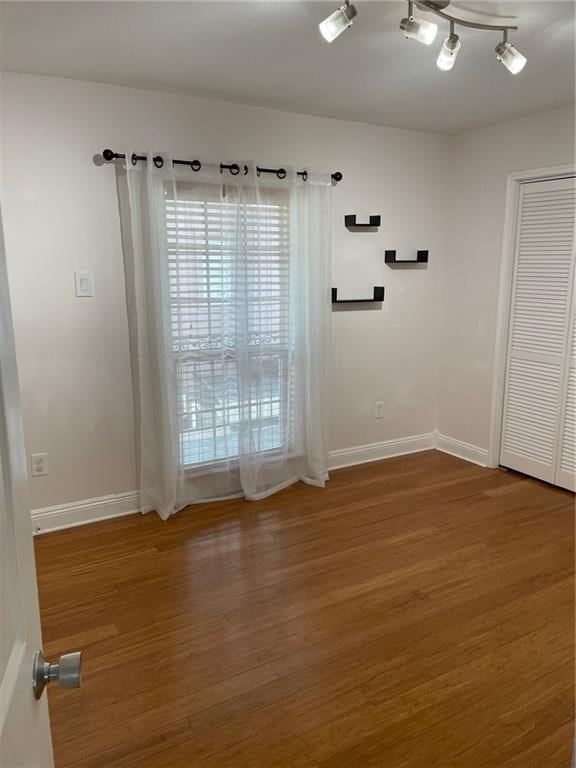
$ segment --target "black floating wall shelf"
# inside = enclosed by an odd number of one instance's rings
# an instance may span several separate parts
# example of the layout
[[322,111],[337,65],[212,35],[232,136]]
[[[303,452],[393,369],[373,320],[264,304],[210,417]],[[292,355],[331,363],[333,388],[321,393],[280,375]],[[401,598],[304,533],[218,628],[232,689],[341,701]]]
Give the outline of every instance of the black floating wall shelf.
[[351,231],[371,230],[380,227],[381,221],[381,215],[373,215],[369,216],[369,223],[357,223],[356,219],[356,215],[345,215],[345,227]]
[[417,250],[416,259],[397,259],[397,250],[385,250],[385,263],[390,264],[404,264],[427,263],[429,254],[428,250]]
[[373,298],[351,299],[337,299],[337,288],[332,288],[332,304],[373,303],[381,303],[384,299],[384,286],[374,286],[373,291]]

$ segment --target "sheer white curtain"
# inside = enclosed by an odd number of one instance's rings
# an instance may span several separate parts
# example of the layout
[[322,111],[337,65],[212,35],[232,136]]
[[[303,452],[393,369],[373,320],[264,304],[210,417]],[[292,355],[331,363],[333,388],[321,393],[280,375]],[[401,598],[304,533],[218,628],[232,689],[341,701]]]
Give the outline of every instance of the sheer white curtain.
[[190,503],[242,495],[250,499],[260,499],[298,480],[322,486],[327,478],[327,425],[331,236],[331,175],[308,172],[306,180],[288,168],[286,179],[257,173],[257,165],[240,163],[237,176],[218,166],[203,166],[199,173],[183,166],[173,169],[170,155],[151,152],[146,163],[131,163],[129,151],[125,165],[117,167],[124,254],[136,425],[136,443],[143,510],[155,509],[163,519]]

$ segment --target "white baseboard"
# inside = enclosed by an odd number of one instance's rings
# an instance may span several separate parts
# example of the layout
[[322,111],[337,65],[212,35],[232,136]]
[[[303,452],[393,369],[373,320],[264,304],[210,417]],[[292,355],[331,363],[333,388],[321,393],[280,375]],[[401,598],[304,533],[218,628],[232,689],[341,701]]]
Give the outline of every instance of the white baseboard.
[[484,467],[488,467],[488,450],[436,432],[435,437],[435,446],[437,450],[441,451]]
[[33,530],[35,534],[39,534],[58,530],[136,513],[140,512],[140,497],[138,492],[126,492],[49,507],[36,509],[31,512]]
[[[488,463],[488,451],[434,431],[429,433],[331,451],[329,455],[329,469],[333,470],[436,448],[441,451],[485,467]],[[138,492],[133,491],[32,510],[31,514],[34,533],[40,534],[132,514],[140,512],[140,501]]]
[[424,434],[348,448],[331,451],[329,455],[329,470],[336,469],[379,460],[432,449],[435,447],[435,434],[431,432]]

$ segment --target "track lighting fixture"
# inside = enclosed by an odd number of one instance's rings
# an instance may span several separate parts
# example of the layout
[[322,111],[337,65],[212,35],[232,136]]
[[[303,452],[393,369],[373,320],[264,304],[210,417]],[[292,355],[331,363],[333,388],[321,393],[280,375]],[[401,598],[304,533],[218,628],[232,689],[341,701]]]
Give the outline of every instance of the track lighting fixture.
[[356,7],[347,0],[344,4],[322,22],[318,25],[322,35],[327,42],[332,42],[341,34],[352,25],[357,13]]
[[[461,46],[460,38],[454,31],[455,25],[470,28],[503,33],[503,39],[496,47],[497,59],[513,74],[519,73],[526,65],[526,59],[507,39],[509,30],[517,30],[517,26],[484,24],[459,18],[445,12],[451,0],[408,0],[408,15],[400,21],[400,27],[406,37],[428,45],[434,41],[438,30],[437,24],[421,18],[415,18],[413,12],[415,4],[421,11],[432,13],[450,23],[450,32],[448,37],[444,39],[437,60],[437,67],[443,71],[451,70]],[[332,42],[346,29],[351,26],[358,13],[354,6],[347,0],[346,2],[319,25],[322,35],[328,42]]]
[[454,26],[451,22],[450,29],[450,35],[443,42],[437,60],[437,67],[443,71],[448,71],[452,69],[456,57],[461,45],[459,37],[454,32]]
[[527,60],[507,39],[507,33],[505,30],[503,41],[496,46],[495,50],[497,55],[497,59],[513,74],[518,74],[524,67],[527,61]]
[[408,17],[401,20],[400,27],[404,32],[406,38],[414,39],[424,44],[429,45],[433,42],[436,36],[438,29],[437,24],[421,19],[415,19],[411,14]]

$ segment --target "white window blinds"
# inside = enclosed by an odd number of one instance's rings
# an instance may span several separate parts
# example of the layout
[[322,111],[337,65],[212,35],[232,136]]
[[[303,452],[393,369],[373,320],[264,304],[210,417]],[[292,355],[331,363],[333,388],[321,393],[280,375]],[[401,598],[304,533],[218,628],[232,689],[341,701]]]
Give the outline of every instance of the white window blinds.
[[[177,196],[171,184],[166,186],[166,217],[169,270],[169,293],[173,347],[177,367],[178,417],[181,462],[185,465],[207,464],[238,457],[240,439],[251,441],[250,450],[269,451],[282,447],[287,439],[289,401],[288,382],[290,320],[289,315],[290,194],[284,190],[261,190],[255,199],[238,198],[235,190],[210,184],[178,185]],[[254,374],[240,385],[238,365],[246,365]],[[239,423],[253,425],[241,438]]]

